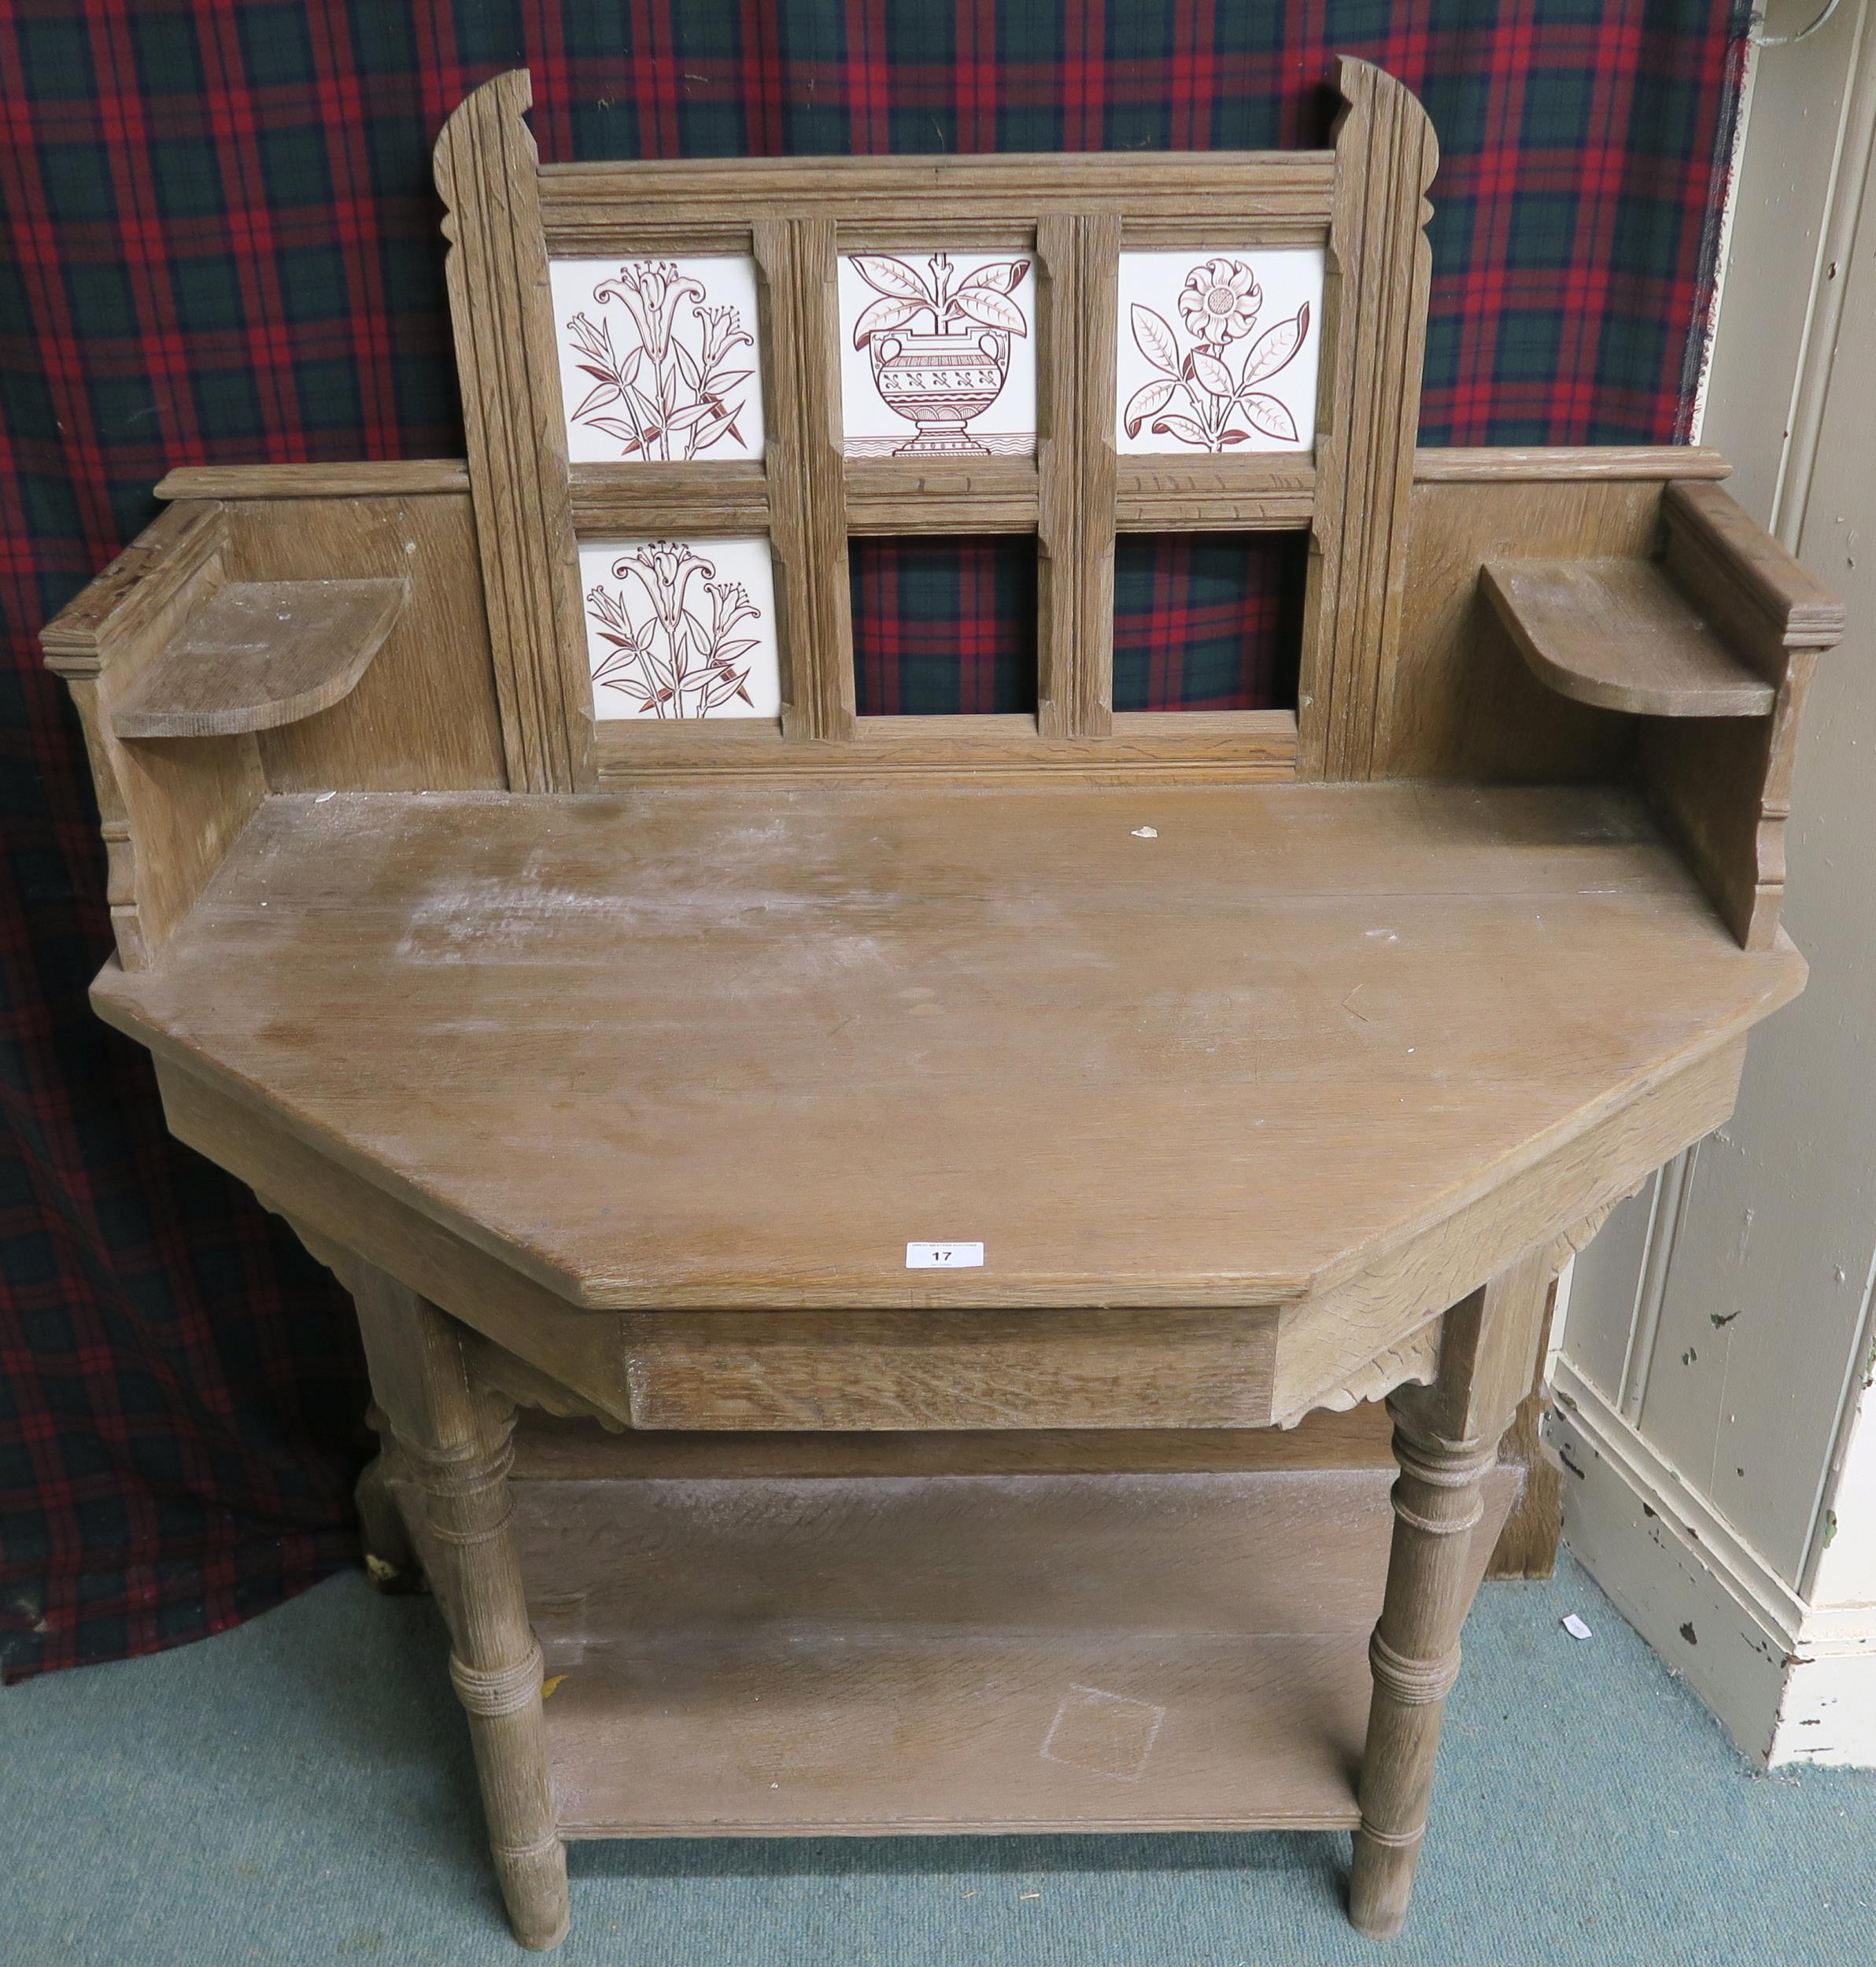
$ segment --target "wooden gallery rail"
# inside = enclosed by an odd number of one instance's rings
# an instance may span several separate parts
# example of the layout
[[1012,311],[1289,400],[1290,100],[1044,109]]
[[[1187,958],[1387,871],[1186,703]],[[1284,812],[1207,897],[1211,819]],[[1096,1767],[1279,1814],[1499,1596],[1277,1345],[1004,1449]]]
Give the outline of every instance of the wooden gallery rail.
[[[1724,463],[1702,451],[1414,452],[1435,141],[1418,104],[1382,73],[1347,61],[1334,148],[1320,153],[537,166],[517,73],[465,100],[438,142],[467,461],[176,471],[164,515],[43,633],[85,721],[106,841],[117,953],[94,987],[99,1014],[150,1047],[174,1131],[256,1188],[355,1294],[386,1445],[363,1493],[377,1568],[427,1573],[448,1619],[509,1918],[530,1947],[566,1933],[568,1837],[1269,1827],[1352,1830],[1353,1921],[1384,1936],[1405,1916],[1462,1618],[1520,1480],[1498,1443],[1534,1376],[1556,1271],[1616,1201],[1729,1113],[1749,1028],[1800,990],[1804,966],[1778,926],[1792,758],[1806,681],[1841,611],[1720,489]],[[1033,715],[856,716],[848,592],[852,535],[1032,535],[1040,610]],[[1113,551],[1127,530],[1291,533],[1308,564],[1293,706],[1152,714],[1113,707]]]

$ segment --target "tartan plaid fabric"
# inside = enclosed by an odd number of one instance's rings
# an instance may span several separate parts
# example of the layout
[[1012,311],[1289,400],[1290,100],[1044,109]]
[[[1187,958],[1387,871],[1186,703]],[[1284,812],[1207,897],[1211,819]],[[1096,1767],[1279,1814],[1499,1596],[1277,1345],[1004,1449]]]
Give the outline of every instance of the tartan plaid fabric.
[[[446,455],[460,451],[428,149],[443,116],[476,82],[521,61],[531,66],[544,157],[1291,146],[1324,138],[1331,51],[1369,55],[1421,93],[1442,138],[1423,436],[1438,443],[1667,441],[1682,434],[1712,265],[1714,195],[1737,107],[1745,0],[0,0],[0,536],[9,662],[0,681],[0,1633],[9,1675],[147,1649],[227,1625],[345,1562],[363,1383],[339,1294],[239,1190],[165,1135],[145,1061],[89,1017],[83,987],[109,947],[101,856],[76,723],[39,661],[33,633],[151,514],[150,485],[178,463]],[[861,549],[855,558],[862,690],[871,708],[1024,703],[1034,573],[1007,541]],[[1135,706],[1260,702],[1280,692],[1284,563],[1205,541],[1127,544],[1119,574],[1123,701]]]
[[1034,544],[1025,537],[988,536],[935,540],[921,537],[855,537],[850,544],[857,710],[861,715],[1032,713],[1036,707],[1036,574]]
[[1116,546],[1113,707],[1117,711],[1158,710],[1242,710],[1294,706],[1307,554],[1305,537],[1280,534],[1121,535]]
[[[1114,704],[1116,710],[1238,710],[1294,705],[1307,547],[1302,535],[1124,535],[1116,542]],[[1032,541],[1007,535],[949,539],[859,537],[849,547],[858,710],[862,715],[1032,713],[1036,707],[1036,561]]]

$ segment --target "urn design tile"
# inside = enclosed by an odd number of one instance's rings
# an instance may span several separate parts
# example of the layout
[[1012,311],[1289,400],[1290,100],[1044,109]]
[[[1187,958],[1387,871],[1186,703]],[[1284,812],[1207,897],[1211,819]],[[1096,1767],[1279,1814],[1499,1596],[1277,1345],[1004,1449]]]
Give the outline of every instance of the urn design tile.
[[925,461],[1032,455],[1035,450],[1036,282],[1031,256],[907,251],[844,256],[838,270],[844,451],[848,456]]

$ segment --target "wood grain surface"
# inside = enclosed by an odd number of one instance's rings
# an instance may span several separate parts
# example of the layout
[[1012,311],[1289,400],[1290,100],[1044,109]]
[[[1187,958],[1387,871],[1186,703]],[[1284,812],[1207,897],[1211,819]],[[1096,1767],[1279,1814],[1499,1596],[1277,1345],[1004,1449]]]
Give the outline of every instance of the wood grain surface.
[[[1365,1643],[1381,1602],[1392,1462],[1331,1441],[1278,1467],[1151,1474],[907,1464],[892,1473],[811,1461],[806,1468],[645,1465],[635,1441],[620,1441],[611,1480],[548,1478],[524,1447],[513,1532],[553,1692],[545,1708],[563,1833],[571,1836],[1350,1826],[1357,1817],[1351,1781],[1369,1695]],[[1517,1478],[1499,1471],[1466,1560],[1475,1583]]]
[[1296,774],[1298,721],[1290,711],[1121,713],[1107,736],[1076,739],[1044,735],[1041,718],[1021,713],[857,718],[849,741],[833,744],[788,737],[774,723],[747,719],[601,727],[596,747],[602,785],[617,787],[663,780],[740,777],[744,774],[815,780],[945,776],[1010,783],[1028,778],[1101,782],[1291,781]]
[[[783,730],[792,738],[813,743],[851,737],[855,705],[850,587],[842,471],[836,234],[832,220],[817,219],[797,223],[761,220],[754,228],[754,248],[763,293],[765,420],[769,435],[768,481],[779,619]],[[615,744],[637,733],[635,725],[621,732]]]
[[[250,825],[161,968],[136,979],[107,971],[94,994],[102,1013],[578,1304],[644,1308],[1282,1303],[1508,1181],[1683,1067],[1720,1051],[1800,986],[1803,965],[1787,947],[1744,959],[1634,803],[1608,792],[1419,788],[969,788],[901,784],[670,788],[572,799],[461,795],[272,799]],[[983,1239],[985,1267],[936,1277],[904,1269],[908,1240]]]
[[1772,709],[1773,687],[1734,654],[1716,626],[1697,612],[1656,565],[1637,559],[1594,559],[1567,562],[1517,559],[1487,562],[1480,571],[1481,588],[1535,676],[1558,694],[1578,702],[1634,714],[1687,718],[1763,717]]
[[1517,482],[1608,481],[1667,481],[1683,478],[1721,479],[1730,474],[1732,467],[1720,452],[1697,445],[1668,445],[1655,446],[1424,447],[1416,451],[1413,472],[1414,482]]
[[1842,601],[1719,485],[1702,482],[1676,482],[1664,495],[1667,565],[1693,595],[1727,625],[1743,655],[1761,650],[1769,666],[1774,651],[1830,648],[1843,637],[1846,615]]
[[1229,199],[1230,225],[1300,223],[1320,227],[1328,216],[1337,161],[1330,151],[1291,151],[1136,153],[1001,153],[994,155],[661,161],[548,164],[538,174],[541,212],[549,242],[556,253],[584,249],[598,234],[619,237],[648,223],[663,227],[707,225],[748,231],[752,221],[803,215],[906,233],[908,207],[924,206],[950,226],[1025,225],[1042,212],[1119,213],[1150,222],[1174,214],[1188,217]]
[[153,961],[267,792],[256,738],[246,734],[219,740],[181,739],[153,745],[124,740],[113,726],[116,702],[134,691],[172,639],[210,601],[227,578],[228,529],[219,506],[192,502],[169,507],[41,631],[49,666],[67,681],[84,731],[107,857],[107,895],[120,964],[131,971]]
[[1424,197],[1438,164],[1438,145],[1424,109],[1399,83],[1367,62],[1342,57],[1337,80],[1346,104],[1337,123],[1338,177],[1330,244],[1331,275],[1324,289],[1324,364],[1317,445],[1313,554],[1305,612],[1299,705],[1304,777],[1361,781],[1375,774],[1376,753],[1384,747],[1401,607],[1431,259],[1424,229],[1431,213]]
[[50,669],[64,678],[97,674],[105,662],[135,646],[151,655],[161,645],[150,638],[150,626],[161,614],[173,617],[177,603],[199,605],[220,581],[220,559],[226,544],[227,529],[220,507],[213,503],[191,501],[172,506],[161,514],[41,628],[39,638]]
[[418,459],[296,463],[264,463],[181,467],[170,471],[155,486],[155,496],[164,500],[209,499],[223,500],[316,499],[467,494],[471,485],[465,460]]
[[258,745],[269,788],[272,791],[503,789],[508,784],[494,665],[470,496],[462,489],[446,493],[319,496],[235,500],[225,507],[229,578],[238,581],[318,581],[366,576],[405,582],[409,597],[356,687],[334,707],[311,719],[260,734]]
[[[1804,963],[1776,926],[1798,714],[1841,609],[1715,485],[1724,462],[1703,451],[1416,452],[1434,138],[1413,97],[1369,64],[1345,59],[1335,152],[537,165],[524,72],[484,83],[449,118],[438,146],[467,461],[190,469],[164,482],[179,504],[46,631],[87,727],[120,951],[92,992],[103,1017],[152,1049],[172,1129],[254,1187],[356,1292],[390,1449],[371,1495],[398,1508],[441,1600],[515,1930],[536,1947],[566,1932],[563,1836],[1356,1827],[1352,1918],[1384,1936],[1405,1915],[1462,1616],[1534,1445],[1497,1444],[1532,1379],[1557,1265],[1619,1195],[1730,1111],[1749,1029],[1802,987]],[[672,471],[568,463],[547,277],[549,253],[750,253],[758,265],[770,449],[763,460]],[[1118,460],[1113,370],[1122,249],[1328,244],[1314,456]],[[1037,458],[903,467],[843,458],[837,258],[926,238],[1032,253],[1040,272]],[[577,538],[766,534],[776,559],[783,708],[763,725],[593,732]],[[1113,715],[1113,560],[1117,530],[1290,528],[1312,536],[1296,714]],[[1041,562],[1037,715],[877,721],[855,716],[848,533],[1035,531]],[[911,1269],[921,1241],[981,1243],[980,1265]],[[508,1430],[517,1402],[566,1419],[525,1429],[511,1521]],[[285,602],[324,582],[315,628]]]
[[467,456],[509,781],[517,790],[574,791],[593,783],[591,692],[545,247],[537,190],[537,154],[524,116],[532,97],[526,71],[499,75],[469,94],[451,113],[438,140],[433,160],[436,183],[445,207],[446,275],[467,444]]
[[1360,1780],[1361,1824],[1355,1834],[1348,1900],[1351,1924],[1372,1939],[1393,1938],[1404,1923],[1425,1832],[1446,1696],[1461,1669],[1459,1636],[1476,1585],[1474,1554],[1482,1521],[1490,1515],[1486,1492],[1501,1467],[1497,1445],[1533,1375],[1552,1265],[1550,1251],[1535,1248],[1452,1308],[1442,1321],[1439,1365],[1433,1383],[1400,1388],[1388,1400],[1401,1476],[1391,1493],[1395,1519],[1383,1605],[1368,1648],[1374,1686]]
[[1560,697],[1536,679],[1480,592],[1480,566],[1500,558],[1647,559],[1659,534],[1661,489],[1658,481],[1586,478],[1503,483],[1489,478],[1416,482],[1409,497],[1408,576],[1389,718],[1375,758],[1376,776],[1496,782],[1627,781],[1631,775],[1636,729],[1633,719]]
[[1072,595],[1072,633],[1051,653],[1051,721],[1040,720],[1045,736],[1099,740],[1112,732],[1117,469],[1116,418],[1121,222],[1114,215],[1079,217],[1074,223],[1074,343],[1070,369],[1074,393],[1071,401],[1057,400],[1056,412],[1069,436],[1073,482],[1062,485],[1056,508],[1073,507],[1072,548],[1065,575]]
[[1110,1430],[700,1434],[694,1431],[606,1430],[582,1421],[525,1412],[518,1419],[515,1437],[515,1479],[608,1480],[838,1477],[907,1477],[1195,1474],[1358,1468],[1394,1471],[1390,1423],[1379,1403],[1339,1412],[1319,1412],[1294,1429],[1200,1429],[1139,1433]]
[[431,1305],[366,1265],[351,1261],[345,1268],[357,1309],[375,1402],[390,1424],[397,1451],[392,1463],[413,1489],[412,1528],[451,1633],[449,1677],[467,1717],[496,1872],[515,1938],[530,1950],[550,1950],[567,1936],[570,1919],[566,1862],[542,1717],[542,1654],[532,1629],[511,1535],[507,1476],[512,1412],[470,1382],[457,1327]]
[[1129,457],[1116,470],[1116,522],[1121,531],[1300,530],[1309,528],[1315,504],[1316,474],[1313,460],[1304,454],[1268,453],[1195,460]]
[[330,709],[351,692],[382,646],[408,596],[408,583],[397,579],[347,579],[318,581],[228,582],[186,621],[114,703],[111,716],[116,733],[126,738],[177,738],[229,736],[279,728]]
[[963,1430],[1257,1426],[1270,1420],[1277,1320],[1274,1310],[1132,1310],[926,1311],[914,1319],[898,1312],[626,1312],[621,1321],[633,1425],[652,1429]]
[[1801,713],[1819,654],[1841,638],[1845,625],[1842,603],[1722,489],[1709,483],[1672,485],[1663,496],[1665,570],[1703,614],[1717,623],[1734,651],[1774,692],[1769,715],[1748,721],[1650,726],[1641,741],[1638,775],[1653,803],[1743,947],[1759,950],[1778,938],[1786,873],[1786,836]]
[[[674,537],[750,537],[768,532],[770,524],[768,474],[759,460],[684,463],[573,463],[569,469],[574,530],[581,537],[605,540]],[[778,403],[774,423],[781,423],[784,411]]]
[[[1083,523],[1081,452],[1087,437],[1084,316],[1088,304],[1087,227],[1079,217],[1050,214],[1037,223],[1035,243],[1038,279],[1037,335],[1049,351],[1036,378],[1037,452],[1032,522],[1036,532],[1036,732],[1046,745],[1076,736],[1086,687],[1099,688],[1102,651],[1111,674],[1111,622],[1103,636],[1097,629],[1091,651],[1081,640],[1085,585],[1082,578]],[[994,511],[1003,502],[984,501]]]

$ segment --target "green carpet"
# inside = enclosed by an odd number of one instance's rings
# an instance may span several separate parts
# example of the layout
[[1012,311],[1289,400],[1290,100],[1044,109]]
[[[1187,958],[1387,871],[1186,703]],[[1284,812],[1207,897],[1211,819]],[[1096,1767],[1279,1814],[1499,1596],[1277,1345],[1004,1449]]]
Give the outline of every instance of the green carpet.
[[[573,1936],[556,1960],[681,1967],[1279,1967],[1387,1961],[1391,1967],[1568,1967],[1591,1961],[1663,1967],[1848,1967],[1876,1954],[1876,1774],[1755,1776],[1575,1566],[1551,1584],[1488,1586],[1467,1630],[1466,1666],[1449,1711],[1432,1836],[1406,1936],[1381,1950],[1346,1928],[1339,1903],[1346,1836],[1300,1836],[630,1843],[573,1847]],[[30,1681],[0,1697],[0,1958],[24,1967],[164,1967],[239,1962],[516,1967],[486,1870],[464,1729],[445,1683],[440,1628],[427,1600],[381,1600],[348,1575],[228,1636],[154,1659]],[[1573,1609],[1589,1618],[1593,1639],[1575,1642],[1557,1625]]]

